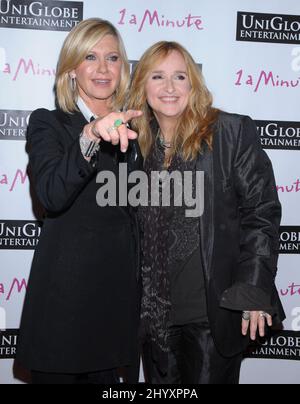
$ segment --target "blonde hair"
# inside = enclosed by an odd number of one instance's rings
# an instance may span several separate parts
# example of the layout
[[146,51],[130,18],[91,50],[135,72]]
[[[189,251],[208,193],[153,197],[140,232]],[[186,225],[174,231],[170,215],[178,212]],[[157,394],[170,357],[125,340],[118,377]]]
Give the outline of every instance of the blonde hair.
[[202,148],[204,141],[211,149],[213,138],[213,124],[217,121],[218,111],[212,107],[213,99],[205,84],[201,71],[187,50],[178,43],[162,41],[155,44],[145,52],[140,61],[137,65],[133,76],[128,104],[128,108],[144,111],[143,117],[133,120],[132,125],[133,129],[139,133],[139,141],[142,153],[145,159],[149,154],[155,139],[151,129],[151,122],[155,121],[154,113],[147,102],[146,91],[146,83],[151,72],[157,63],[163,60],[173,51],[179,52],[183,57],[186,63],[188,76],[191,84],[191,91],[187,108],[177,123],[170,153],[166,160],[165,165],[168,166],[175,154],[180,152],[184,160],[195,159]]
[[107,35],[113,35],[118,41],[120,55],[122,60],[121,79],[117,90],[113,97],[112,108],[115,110],[123,109],[130,79],[130,69],[124,45],[121,37],[118,31],[110,22],[97,18],[92,18],[83,21],[73,28],[66,38],[60,53],[57,70],[56,79],[56,94],[59,107],[65,112],[71,113],[78,110],[76,103],[78,96],[78,88],[72,89],[71,79],[69,73],[80,65],[84,60],[93,47]]

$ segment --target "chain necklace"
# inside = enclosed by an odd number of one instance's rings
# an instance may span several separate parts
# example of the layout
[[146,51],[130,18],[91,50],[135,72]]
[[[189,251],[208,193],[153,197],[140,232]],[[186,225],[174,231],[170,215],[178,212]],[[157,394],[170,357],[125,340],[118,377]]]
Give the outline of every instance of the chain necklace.
[[165,141],[161,133],[161,131],[159,128],[157,135],[157,136],[159,140],[160,145],[165,149],[171,149],[172,147],[172,142],[165,142]]

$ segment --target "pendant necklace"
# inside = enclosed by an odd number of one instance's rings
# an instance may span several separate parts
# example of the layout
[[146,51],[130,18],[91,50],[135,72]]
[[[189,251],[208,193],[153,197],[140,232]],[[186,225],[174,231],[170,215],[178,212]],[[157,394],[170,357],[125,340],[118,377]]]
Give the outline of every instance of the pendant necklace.
[[172,146],[172,142],[165,142],[165,141],[162,135],[161,136],[161,131],[159,128],[157,135],[157,136],[159,140],[160,145],[165,149],[170,149]]

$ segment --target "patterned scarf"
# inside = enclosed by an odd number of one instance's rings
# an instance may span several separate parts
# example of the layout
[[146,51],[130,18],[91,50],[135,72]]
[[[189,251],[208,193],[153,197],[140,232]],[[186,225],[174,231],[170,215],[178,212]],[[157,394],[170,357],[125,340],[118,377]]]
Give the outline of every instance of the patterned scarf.
[[[169,316],[171,309],[170,286],[170,278],[169,269],[173,260],[182,260],[190,254],[199,244],[199,236],[198,229],[195,225],[195,219],[187,221],[184,215],[184,208],[171,206],[167,207],[151,207],[151,192],[149,192],[149,207],[139,207],[139,217],[142,233],[141,239],[143,292],[141,310],[141,339],[151,339],[154,349],[153,354],[155,360],[160,363],[161,370],[166,372],[169,348],[168,343]],[[162,171],[164,162],[164,150],[157,141],[145,162],[144,168],[149,180],[152,171]],[[175,156],[168,170],[169,172],[190,170],[195,171],[195,162],[186,162],[179,156]],[[176,238],[176,227],[174,231],[174,224],[180,227],[181,235],[178,243],[174,242]],[[188,243],[183,243],[186,248],[182,249],[181,239],[185,239]],[[174,194],[171,186],[171,201],[174,201]]]

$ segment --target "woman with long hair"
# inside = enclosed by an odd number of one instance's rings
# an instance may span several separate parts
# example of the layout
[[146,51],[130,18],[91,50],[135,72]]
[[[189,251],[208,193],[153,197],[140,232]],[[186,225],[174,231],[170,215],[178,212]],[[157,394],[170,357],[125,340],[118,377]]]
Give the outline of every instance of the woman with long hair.
[[[143,117],[132,121],[132,128],[139,133],[139,142],[145,162],[144,169],[149,177],[155,172],[160,172],[160,197],[170,188],[170,205],[162,203],[151,206],[151,197],[156,191],[151,188],[148,205],[138,209],[142,233],[142,275],[143,291],[141,315],[141,332],[146,381],[153,383],[238,384],[243,350],[257,335],[265,336],[265,327],[282,320],[284,315],[274,283],[277,267],[279,232],[281,213],[271,162],[262,149],[255,125],[249,117],[222,112],[214,108],[212,97],[205,84],[201,71],[186,49],[174,42],[159,42],[145,52],[135,70],[130,93],[129,108],[143,110]],[[203,210],[197,208],[194,213],[189,212],[191,205],[185,194],[189,184],[178,187],[167,188],[171,176],[179,178],[190,178],[193,200],[196,206],[200,197]],[[204,183],[198,182],[200,171],[204,176]]]

